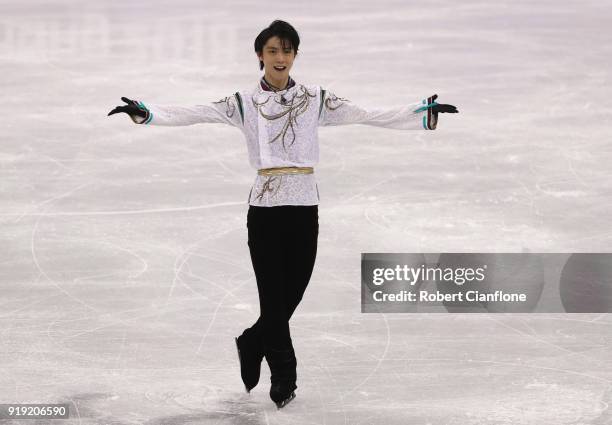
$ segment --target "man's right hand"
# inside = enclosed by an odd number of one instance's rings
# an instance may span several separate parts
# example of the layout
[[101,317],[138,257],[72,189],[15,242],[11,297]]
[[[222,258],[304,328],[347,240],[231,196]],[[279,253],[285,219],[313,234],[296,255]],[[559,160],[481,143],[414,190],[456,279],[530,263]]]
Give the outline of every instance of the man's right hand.
[[116,106],[113,110],[109,112],[107,116],[118,113],[123,112],[129,115],[132,120],[136,123],[141,123],[145,121],[148,115],[148,111],[139,106],[138,102],[125,97],[121,97],[121,100],[128,105]]

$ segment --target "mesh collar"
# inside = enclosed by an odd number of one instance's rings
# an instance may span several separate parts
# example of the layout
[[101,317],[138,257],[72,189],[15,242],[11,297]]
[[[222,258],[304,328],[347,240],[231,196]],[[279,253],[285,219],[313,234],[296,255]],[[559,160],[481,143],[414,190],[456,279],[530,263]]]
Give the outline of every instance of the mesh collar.
[[265,80],[265,76],[262,76],[260,83],[261,88],[265,91],[274,91],[272,92],[278,91],[282,91],[287,90],[294,86],[296,84],[294,80],[289,75],[287,87],[285,89],[281,90],[277,90],[273,89],[269,83]]

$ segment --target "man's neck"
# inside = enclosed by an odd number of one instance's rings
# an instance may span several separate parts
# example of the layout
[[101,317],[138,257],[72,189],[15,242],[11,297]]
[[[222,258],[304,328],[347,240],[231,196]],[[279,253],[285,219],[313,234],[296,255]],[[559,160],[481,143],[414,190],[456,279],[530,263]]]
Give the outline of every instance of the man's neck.
[[270,87],[273,91],[283,90],[286,88],[289,82],[289,77],[286,78],[282,80],[274,79],[274,78],[267,75],[265,75],[264,78],[266,82]]

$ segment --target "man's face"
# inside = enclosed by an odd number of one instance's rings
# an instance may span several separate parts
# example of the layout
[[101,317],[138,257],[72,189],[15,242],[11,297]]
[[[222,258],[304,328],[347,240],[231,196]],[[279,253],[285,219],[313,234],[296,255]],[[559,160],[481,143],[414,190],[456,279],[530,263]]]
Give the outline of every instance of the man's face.
[[[292,66],[295,56],[295,52],[286,39],[284,47],[279,36],[274,36],[267,41],[263,48],[262,55],[259,55],[259,59],[264,62],[264,67],[266,75],[272,76],[276,79],[283,79],[287,77]],[[274,68],[276,67],[285,67],[282,70]]]

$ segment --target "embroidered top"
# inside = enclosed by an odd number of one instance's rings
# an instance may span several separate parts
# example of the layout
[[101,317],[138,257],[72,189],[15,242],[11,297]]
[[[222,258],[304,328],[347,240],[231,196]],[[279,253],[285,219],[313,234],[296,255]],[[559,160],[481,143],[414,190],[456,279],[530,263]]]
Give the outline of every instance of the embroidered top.
[[[172,106],[138,102],[141,109],[147,113],[145,119],[132,115],[132,120],[139,124],[170,126],[181,126],[202,123],[219,123],[228,124],[240,129],[245,137],[251,166],[255,169],[282,167],[315,167],[319,160],[318,127],[354,124],[363,124],[403,130],[435,130],[437,123],[437,114],[432,113],[430,107],[436,104],[431,97],[401,107],[381,109],[365,109],[319,86],[298,84],[289,77],[287,87],[282,90],[273,90],[263,77],[253,89],[242,90],[217,101],[193,106]],[[258,206],[297,205],[317,205],[320,201],[317,183],[315,179],[315,174],[294,174],[265,176],[257,174],[249,195],[248,204]]]

